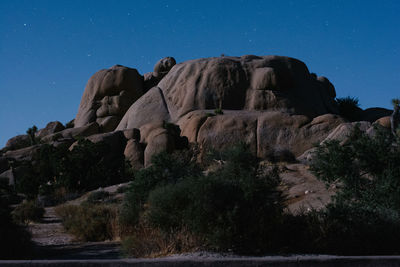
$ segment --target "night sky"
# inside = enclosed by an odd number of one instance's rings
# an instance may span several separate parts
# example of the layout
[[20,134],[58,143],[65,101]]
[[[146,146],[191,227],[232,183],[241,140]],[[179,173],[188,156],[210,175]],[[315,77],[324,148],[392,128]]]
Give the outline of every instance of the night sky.
[[42,128],[50,121],[58,120],[64,123],[75,117],[85,85],[91,75],[98,70],[119,64],[135,68],[142,74],[152,71],[154,64],[161,58],[172,55],[178,62],[203,57],[212,57],[221,55],[238,56],[247,54],[264,55],[278,55],[294,57],[306,63],[310,71],[328,77],[335,86],[338,97],[352,96],[358,98],[362,108],[378,106],[390,108],[390,99],[399,97],[400,73],[400,1],[352,1],[348,0],[326,1],[165,1],[37,1],[0,1],[0,147],[4,146],[8,139],[18,134],[23,134],[32,124]]

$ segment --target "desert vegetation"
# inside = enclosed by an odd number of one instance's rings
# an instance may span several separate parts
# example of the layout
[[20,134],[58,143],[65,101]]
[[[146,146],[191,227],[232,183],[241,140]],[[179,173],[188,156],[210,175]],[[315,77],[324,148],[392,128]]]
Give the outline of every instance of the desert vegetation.
[[[385,129],[377,128],[373,135],[368,135],[356,128],[343,145],[333,140],[318,146],[311,168],[318,178],[330,186],[336,186],[337,192],[330,204],[320,210],[303,210],[291,215],[286,208],[285,195],[279,189],[280,181],[279,174],[274,166],[263,167],[243,143],[226,151],[215,153],[201,165],[195,161],[192,152],[185,150],[172,154],[162,153],[154,157],[152,166],[135,172],[122,205],[99,203],[96,199],[108,198],[107,194],[98,192],[91,202],[74,208],[63,217],[69,219],[70,229],[96,218],[97,222],[92,226],[80,227],[85,231],[90,231],[102,224],[101,236],[91,236],[87,233],[75,233],[80,239],[90,240],[117,239],[122,237],[125,254],[141,257],[149,257],[204,249],[255,255],[270,253],[317,253],[365,255],[370,254],[398,254],[399,250],[396,241],[400,236],[399,168],[397,163],[400,159],[399,138]],[[113,206],[113,212],[106,211]],[[93,233],[101,232],[94,229]]]
[[350,121],[356,121],[360,119],[360,115],[362,111],[359,106],[360,106],[358,98],[348,96],[346,97],[337,98],[336,101],[338,105],[339,110],[339,114],[344,118]]
[[[137,257],[151,257],[200,250],[218,251],[249,255],[259,255],[273,253],[315,253],[364,255],[373,254],[396,254],[400,252],[396,243],[400,235],[400,186],[399,182],[400,138],[387,129],[376,126],[374,132],[367,134],[356,127],[345,142],[327,141],[317,146],[311,166],[316,176],[328,186],[336,188],[336,194],[325,208],[318,210],[301,210],[292,215],[286,208],[286,196],[281,190],[281,181],[276,163],[261,164],[245,143],[241,143],[223,151],[209,152],[199,164],[196,148],[184,149],[169,154],[164,152],[154,156],[150,167],[135,171],[122,169],[130,166],[122,162],[107,165],[101,160],[105,147],[81,140],[71,152],[63,148],[45,147],[40,157],[41,163],[36,170],[36,180],[24,183],[23,188],[17,187],[20,192],[24,192],[30,201],[24,202],[11,212],[8,205],[13,201],[12,189],[4,185],[2,196],[2,225],[14,228],[20,239],[29,244],[29,236],[16,222],[22,224],[40,219],[42,211],[33,200],[39,195],[55,195],[61,188],[67,192],[83,192],[102,186],[119,182],[128,174],[132,176],[129,186],[112,193],[101,190],[93,191],[81,205],[59,205],[56,211],[62,219],[66,230],[82,241],[122,240],[124,254]],[[81,168],[79,176],[66,166],[76,166],[76,160],[84,160],[90,164]],[[113,194],[126,194],[122,202],[114,199]],[[4,231],[2,240],[6,240],[8,231]],[[109,176],[99,181],[103,174]],[[89,166],[95,166],[100,170],[94,170]]]
[[93,143],[87,140],[82,139],[77,142],[73,149],[69,150],[68,146],[62,145],[57,147],[45,144],[41,146],[39,154],[34,165],[29,161],[15,163],[14,168],[24,168],[25,170],[16,182],[16,191],[26,195],[28,199],[34,199],[39,196],[55,203],[64,201],[69,198],[78,194],[104,186],[118,183],[125,180],[125,161],[123,155],[117,156],[111,159],[106,157],[110,147],[104,143]]

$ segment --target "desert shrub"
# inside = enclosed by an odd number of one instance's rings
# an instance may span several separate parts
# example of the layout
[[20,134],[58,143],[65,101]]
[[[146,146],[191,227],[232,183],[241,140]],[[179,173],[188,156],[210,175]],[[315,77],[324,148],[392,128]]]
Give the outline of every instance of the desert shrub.
[[56,207],[56,213],[61,217],[64,228],[78,240],[85,241],[98,241],[111,240],[115,238],[120,234],[118,234],[117,211],[117,207],[110,205],[86,203],[82,205],[64,205]]
[[224,114],[222,109],[220,108],[218,108],[214,110],[215,115],[223,115]]
[[36,198],[38,194],[54,198],[54,202],[59,202],[64,200],[77,192],[79,193],[110,185],[119,183],[125,180],[125,162],[123,154],[109,157],[110,147],[104,143],[93,143],[87,140],[80,140],[71,152],[66,144],[55,147],[47,144],[41,146],[40,153],[33,166],[31,162],[24,162],[18,163],[18,167],[24,168],[17,180],[17,191],[24,194],[30,199]]
[[136,257],[159,257],[174,254],[181,253],[182,251],[191,252],[202,250],[204,242],[200,237],[195,235],[191,232],[184,228],[177,231],[172,231],[167,234],[156,228],[147,225],[142,223],[135,227],[133,232],[122,240],[122,252],[125,256]]
[[12,190],[7,183],[0,183],[0,259],[18,259],[29,258],[32,251],[32,244],[30,234],[23,226],[18,225],[12,220],[10,204],[9,200],[9,196],[13,194]]
[[157,155],[152,158],[152,165],[146,169],[142,169],[136,172],[127,192],[123,203],[121,215],[121,223],[128,225],[135,225],[139,220],[139,216],[143,209],[149,194],[153,190],[157,187],[167,184],[174,184],[179,180],[193,173],[200,173],[200,170],[196,164],[192,161],[191,157],[182,151],[180,151],[170,154],[163,152]]
[[25,224],[29,222],[38,222],[42,219],[45,212],[44,208],[41,206],[35,201],[25,201],[19,205],[13,210],[12,215],[13,219],[18,223],[23,224]]
[[359,107],[359,100],[356,98],[348,96],[348,97],[341,98],[337,98],[336,100],[338,104],[339,110],[339,114],[350,121],[358,121],[360,118],[360,112],[362,111]]
[[[178,242],[172,240],[172,233],[185,232],[192,236],[201,237],[201,245],[210,249],[226,251],[231,250],[243,253],[261,253],[273,248],[273,242],[277,239],[276,230],[281,222],[284,204],[284,198],[278,188],[280,181],[277,171],[272,171],[263,176],[258,168],[258,162],[246,145],[242,144],[217,154],[224,163],[218,170],[204,174],[197,164],[191,161],[190,157],[179,155],[169,155],[164,153],[155,157],[151,167],[137,173],[126,196],[122,213],[122,220],[132,225],[134,229],[131,234],[137,233],[137,226],[143,224],[155,231],[161,231],[162,236],[170,238],[168,242]],[[182,248],[181,252],[189,247],[200,247],[192,244]]]
[[181,229],[185,226],[194,233],[205,237],[205,241],[210,248],[221,250],[232,250],[243,253],[255,253],[271,249],[275,230],[281,219],[282,215],[284,198],[277,188],[280,182],[279,177],[275,171],[263,176],[257,174],[258,164],[257,160],[245,145],[238,145],[222,154],[225,159],[225,166],[206,176],[188,177],[173,185],[169,184],[158,188],[151,192],[148,199],[148,208],[146,212],[146,216],[150,223],[167,233],[171,229]]
[[372,137],[362,132],[356,127],[345,144],[341,145],[336,141],[326,142],[318,147],[316,153],[312,168],[317,177],[328,185],[336,184],[339,189],[332,202],[320,214],[320,220],[321,236],[319,246],[332,253],[351,254],[363,254],[400,253],[400,249],[396,243],[400,235],[400,167],[399,163],[400,157],[400,144],[399,139],[383,128],[375,128],[376,133]]
[[26,132],[28,135],[30,139],[31,145],[34,145],[38,143],[38,139],[35,136],[36,132],[37,134],[38,128],[34,125],[30,128],[28,128],[28,130]]
[[109,192],[102,190],[97,190],[99,191],[95,191],[91,193],[90,193],[86,201],[89,203],[95,203],[103,201],[109,198],[110,196]]

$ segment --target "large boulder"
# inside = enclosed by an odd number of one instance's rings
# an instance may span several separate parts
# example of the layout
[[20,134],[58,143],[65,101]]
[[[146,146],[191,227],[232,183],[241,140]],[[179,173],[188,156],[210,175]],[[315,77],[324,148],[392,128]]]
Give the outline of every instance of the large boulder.
[[153,72],[151,72],[144,74],[144,87],[146,91],[153,87],[157,85],[161,80],[172,68],[176,63],[175,59],[172,57],[167,57],[158,61],[154,67],[154,68]]
[[325,139],[334,128],[345,121],[337,115],[327,114],[311,119],[303,115],[296,115],[274,111],[226,111],[221,115],[211,115],[210,111],[194,111],[187,114],[178,121],[178,124],[182,130],[182,135],[187,136],[190,142],[194,142],[198,144],[202,152],[212,149],[220,150],[228,147],[234,143],[242,141],[249,144],[252,151],[260,158],[268,158],[273,157],[282,152],[291,153],[295,156],[299,156],[305,151],[311,148],[314,143],[318,143]]
[[180,129],[178,126],[164,122],[157,122],[150,123],[143,125],[140,129],[140,144],[144,147],[143,158],[143,162],[145,167],[150,166],[153,156],[158,154],[164,151],[168,152],[172,152],[175,150],[184,148],[188,146],[187,137],[180,137]]
[[136,139],[132,139],[127,141],[127,144],[124,150],[124,155],[131,165],[133,169],[140,169],[144,167],[144,146],[138,141],[141,141]]
[[87,137],[86,139],[94,143],[97,143],[102,142],[106,144],[110,147],[110,149],[108,157],[112,157],[116,155],[122,155],[124,151],[126,144],[126,140],[124,135],[122,131],[113,131],[115,132],[97,134]]
[[193,60],[175,65],[159,83],[131,106],[116,129],[120,130],[139,127],[154,120],[160,121],[164,120],[175,123],[191,111],[220,109],[225,110],[270,111],[279,111],[294,114],[304,115],[311,118],[324,114],[338,112],[335,100],[335,91],[333,85],[324,77],[315,77],[311,75],[303,62],[292,58],[276,56],[244,56],[240,57],[230,57],[208,58]]
[[89,79],[82,97],[78,112],[74,122],[74,127],[81,127],[96,121],[100,126],[102,132],[106,132],[113,131],[119,123],[121,119],[130,106],[143,94],[143,77],[139,74],[137,70],[119,65],[116,65],[108,69],[104,69],[97,72]]
[[73,139],[90,136],[99,133],[100,129],[98,123],[94,122],[84,126],[75,128],[68,128],[62,131],[52,134],[46,136],[41,139],[42,142],[49,143],[54,142],[61,139]]
[[384,116],[386,117],[382,117],[375,121],[374,124],[377,124],[385,128],[390,129],[391,129],[391,127],[390,116]]
[[39,154],[41,145],[33,145],[35,146],[31,146],[24,148],[16,150],[8,151],[5,154],[4,152],[4,156],[7,160],[18,161],[31,161],[35,159]]
[[391,115],[393,111],[388,109],[383,108],[379,108],[375,107],[376,108],[370,108],[366,109],[362,112],[361,119],[363,121],[367,121],[372,123],[379,119],[383,117],[389,116]]
[[23,134],[25,135],[18,135],[11,138],[7,141],[5,148],[8,150],[14,150],[19,149],[30,146],[31,144],[31,139],[29,135]]
[[371,123],[366,121],[362,121],[360,122],[343,123],[337,126],[322,142],[323,143],[328,141],[335,140],[339,141],[340,143],[344,143],[348,140],[349,136],[357,126],[361,131],[366,132],[371,128]]
[[35,135],[36,137],[41,138],[45,136],[59,132],[65,129],[65,127],[61,122],[57,121],[53,121],[48,123],[45,128],[39,130]]
[[161,123],[164,121],[169,121],[171,120],[166,102],[163,94],[160,88],[154,87],[144,95],[133,104],[126,113],[119,124],[116,130],[120,130],[131,129],[135,128],[139,129],[140,127],[149,123]]

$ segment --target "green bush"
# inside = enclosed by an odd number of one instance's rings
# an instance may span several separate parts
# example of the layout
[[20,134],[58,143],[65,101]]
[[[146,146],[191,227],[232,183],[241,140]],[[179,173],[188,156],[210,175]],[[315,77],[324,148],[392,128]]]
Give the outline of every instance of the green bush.
[[115,206],[100,204],[94,204],[86,203],[78,206],[74,205],[64,205],[56,207],[56,212],[61,218],[64,228],[78,240],[85,241],[98,241],[111,240],[117,237],[118,225],[116,220],[117,216],[117,209]]
[[121,219],[120,217],[122,223],[128,225],[134,225],[139,222],[139,216],[143,209],[149,194],[153,190],[157,187],[168,184],[173,184],[189,175],[199,173],[201,172],[197,165],[191,161],[191,156],[182,151],[171,154],[164,152],[160,153],[152,158],[152,165],[146,169],[142,169],[136,172],[132,181],[129,186],[128,192],[126,193],[122,208]]
[[12,215],[13,218],[16,222],[21,224],[25,224],[29,222],[40,222],[44,215],[45,211],[43,207],[37,204],[37,202],[33,201],[25,201],[19,205],[13,210]]
[[163,154],[156,156],[151,167],[137,173],[126,196],[122,213],[123,220],[133,226],[143,222],[153,229],[159,229],[166,235],[186,229],[195,236],[204,236],[204,243],[209,249],[224,250],[232,250],[243,253],[260,253],[272,249],[277,238],[276,231],[283,218],[284,198],[278,188],[280,180],[276,170],[261,176],[258,167],[258,161],[248,149],[246,145],[241,144],[229,150],[219,154],[224,162],[220,169],[205,175],[201,169],[187,157]]
[[317,148],[315,159],[312,165],[312,169],[318,178],[328,185],[335,184],[339,189],[332,201],[320,214],[321,224],[320,223],[321,233],[319,247],[331,253],[352,254],[371,254],[400,253],[400,249],[396,243],[400,235],[400,140],[385,129],[377,128],[375,135],[371,137],[362,132],[356,127],[345,144],[341,145],[336,141],[327,142]]

